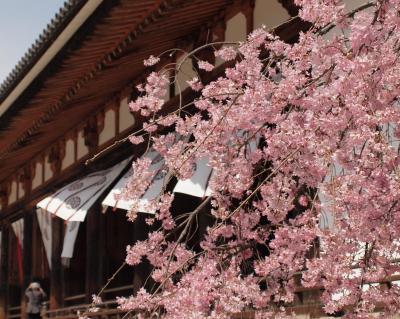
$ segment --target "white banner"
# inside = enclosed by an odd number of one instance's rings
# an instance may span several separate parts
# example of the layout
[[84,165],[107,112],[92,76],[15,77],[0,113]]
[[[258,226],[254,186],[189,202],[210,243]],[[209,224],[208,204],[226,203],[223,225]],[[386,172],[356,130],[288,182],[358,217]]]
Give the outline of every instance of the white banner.
[[18,241],[21,248],[23,247],[24,231],[24,221],[22,218],[16,221],[11,224],[13,230],[16,236]]
[[175,193],[182,193],[201,198],[211,191],[209,190],[207,191],[208,182],[212,172],[212,168],[208,164],[209,158],[201,158],[196,161],[196,166],[194,174],[188,179],[184,180],[178,180],[178,181],[173,191]]
[[240,138],[244,140],[243,143],[247,142],[246,143],[245,149],[246,147],[246,153],[254,152],[258,147],[258,146],[260,139],[260,134],[258,133],[250,139],[248,140],[249,137],[248,134],[244,131],[241,130],[237,132],[238,139],[239,138]]
[[[194,173],[191,178],[184,180],[179,180],[175,187],[173,191],[175,193],[182,193],[201,198],[212,195],[212,191],[209,186],[209,182],[211,178],[212,174],[212,168],[208,164],[209,158],[201,158],[196,161],[196,168]],[[246,153],[254,152],[258,147],[260,136],[258,135],[248,141],[246,145]],[[239,137],[244,138],[244,134],[241,130],[238,134]]]
[[85,219],[87,212],[103,192],[115,179],[128,164],[131,159],[128,159],[108,169],[92,173],[72,183],[67,185],[55,193],[39,202],[37,206],[67,221],[76,221],[81,222]]
[[[152,164],[151,164],[149,169],[156,172],[152,182],[149,187],[145,193],[141,198],[139,204],[139,211],[146,213],[155,213],[146,209],[146,204],[151,200],[157,197],[161,192],[165,184],[168,181],[170,174],[166,173],[162,170],[164,163],[164,159],[158,152],[154,151],[150,151],[148,154],[144,155],[152,160]],[[132,207],[133,204],[131,200],[121,199],[117,201],[115,197],[121,194],[132,174],[132,170],[130,170],[121,178],[106,197],[102,203],[103,205],[121,209],[128,210]]]
[[64,237],[62,253],[61,254],[61,258],[72,258],[74,250],[74,247],[78,233],[80,224],[80,222],[74,221],[68,221],[67,224]]
[[50,213],[40,208],[39,207],[36,211],[37,217],[38,222],[41,233],[44,246],[49,267],[51,270],[52,238],[52,217]]

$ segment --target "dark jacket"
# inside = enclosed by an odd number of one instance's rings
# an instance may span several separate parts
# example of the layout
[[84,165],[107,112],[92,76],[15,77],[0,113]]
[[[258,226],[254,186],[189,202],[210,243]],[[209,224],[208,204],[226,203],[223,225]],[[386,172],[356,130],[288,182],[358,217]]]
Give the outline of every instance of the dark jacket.
[[43,290],[27,288],[25,292],[25,296],[26,295],[28,299],[27,308],[27,313],[32,313],[37,314],[35,313],[40,313],[41,308],[41,304],[44,300],[46,298],[46,294],[43,291]]

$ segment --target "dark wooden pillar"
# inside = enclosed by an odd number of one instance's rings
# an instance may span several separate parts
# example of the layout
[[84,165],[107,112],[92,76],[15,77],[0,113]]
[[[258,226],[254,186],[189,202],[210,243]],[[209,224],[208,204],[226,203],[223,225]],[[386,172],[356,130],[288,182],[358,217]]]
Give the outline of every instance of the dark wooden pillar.
[[91,153],[95,152],[98,146],[99,138],[99,133],[102,129],[102,124],[100,119],[98,122],[98,118],[94,117],[91,117],[87,123],[84,129],[84,138],[85,144],[88,148],[89,149],[89,153]]
[[[136,293],[146,282],[147,284],[146,288],[148,289],[152,288],[152,284],[153,284],[152,280],[146,280],[150,274],[152,268],[147,260],[134,267],[133,284],[133,292]],[[138,241],[142,241],[148,238],[148,233],[152,230],[152,226],[149,226],[146,222],[147,214],[138,214],[137,218],[134,223],[133,228],[133,243]]]
[[33,217],[31,212],[26,212],[24,218],[23,217],[24,223],[22,250],[23,275],[23,281],[21,289],[21,313],[24,319],[26,316],[26,305],[25,290],[28,286],[32,279],[32,266],[33,268],[32,259],[32,225]]
[[63,280],[62,271],[61,256],[63,240],[64,230],[64,221],[60,218],[52,218],[52,255],[51,259],[52,265],[50,275],[50,309],[55,309],[61,307],[63,304],[62,298],[63,296]]
[[1,228],[1,240],[0,263],[0,319],[4,319],[7,318],[8,304],[8,286],[9,286],[8,282],[9,278],[8,259],[9,237],[9,225],[6,225]]
[[86,301],[91,303],[93,294],[97,294],[102,284],[103,265],[104,245],[102,247],[102,238],[104,234],[101,227],[102,223],[104,223],[100,205],[94,205],[88,212],[86,219],[86,278],[85,285]]

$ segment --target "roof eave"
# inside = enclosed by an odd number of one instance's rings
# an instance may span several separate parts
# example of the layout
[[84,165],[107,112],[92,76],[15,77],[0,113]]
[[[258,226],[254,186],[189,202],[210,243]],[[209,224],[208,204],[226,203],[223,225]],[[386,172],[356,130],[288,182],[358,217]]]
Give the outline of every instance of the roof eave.
[[84,23],[93,13],[104,0],[70,0],[72,1],[66,2],[64,6],[44,31],[36,42],[32,46],[3,83],[0,87],[0,119],[10,108],[17,99],[46,67]]

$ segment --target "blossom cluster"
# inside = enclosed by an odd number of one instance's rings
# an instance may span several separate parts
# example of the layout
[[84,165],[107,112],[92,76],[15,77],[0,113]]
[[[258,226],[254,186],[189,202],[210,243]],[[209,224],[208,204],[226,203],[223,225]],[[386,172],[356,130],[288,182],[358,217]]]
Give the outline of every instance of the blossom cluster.
[[[182,179],[191,178],[196,160],[207,157],[213,170],[210,182],[211,195],[203,200],[211,203],[210,213],[212,220],[201,237],[198,251],[187,243],[188,234],[204,210],[198,209],[185,216],[174,216],[171,212],[174,197],[167,193],[154,199],[152,204],[162,227],[145,241],[137,242],[127,248],[127,264],[136,265],[146,259],[153,268],[151,276],[157,288],[152,291],[143,288],[133,296],[119,299],[120,307],[144,317],[181,318],[227,318],[244,311],[253,310],[258,318],[291,318],[291,306],[302,287],[323,291],[320,297],[325,314],[344,311],[347,318],[377,318],[400,312],[400,286],[390,281],[400,270],[400,175],[399,136],[400,110],[398,101],[400,93],[400,0],[379,0],[362,10],[349,13],[341,0],[294,0],[300,7],[300,17],[314,24],[309,31],[300,34],[298,42],[289,45],[261,28],[250,34],[247,41],[235,47],[223,47],[215,51],[216,57],[236,62],[217,79],[205,84],[198,77],[189,82],[191,89],[201,95],[190,104],[197,112],[176,112],[162,116],[163,98],[168,81],[161,72],[153,72],[141,90],[143,95],[130,104],[131,109],[147,118],[143,128],[151,134],[150,142],[164,159],[164,170]],[[134,174],[124,193],[130,198],[139,200],[154,177],[149,160],[145,158],[134,162]],[[215,69],[210,61],[201,61],[197,64],[204,73]],[[326,227],[321,227],[321,217],[326,213],[332,222]],[[177,131],[183,138],[174,141],[171,134],[161,130]],[[160,60],[152,57],[146,64],[152,65]],[[335,26],[336,30],[326,34],[330,26]],[[141,138],[134,138],[132,142],[141,143]]]

